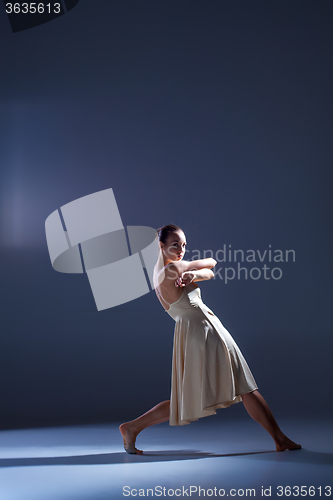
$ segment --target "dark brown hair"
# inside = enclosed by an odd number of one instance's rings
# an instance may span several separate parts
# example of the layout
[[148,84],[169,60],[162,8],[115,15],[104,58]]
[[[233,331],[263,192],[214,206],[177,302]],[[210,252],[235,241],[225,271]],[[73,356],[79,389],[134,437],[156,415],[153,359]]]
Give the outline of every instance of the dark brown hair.
[[172,224],[169,224],[157,229],[156,238],[158,237],[158,240],[163,243],[165,244],[167,239],[169,235],[170,234],[179,230],[182,231],[182,229],[176,225]]

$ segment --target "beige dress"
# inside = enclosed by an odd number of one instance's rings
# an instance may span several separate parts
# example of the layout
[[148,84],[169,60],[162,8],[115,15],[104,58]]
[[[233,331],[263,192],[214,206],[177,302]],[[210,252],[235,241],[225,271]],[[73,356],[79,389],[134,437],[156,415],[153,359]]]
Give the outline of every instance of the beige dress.
[[224,408],[242,400],[241,395],[251,392],[258,387],[246,362],[236,343],[217,317],[202,301],[200,289],[196,284],[192,283],[183,288],[181,297],[171,305],[167,312],[175,321],[172,369],[169,425],[185,425],[202,417],[215,414],[217,408]]

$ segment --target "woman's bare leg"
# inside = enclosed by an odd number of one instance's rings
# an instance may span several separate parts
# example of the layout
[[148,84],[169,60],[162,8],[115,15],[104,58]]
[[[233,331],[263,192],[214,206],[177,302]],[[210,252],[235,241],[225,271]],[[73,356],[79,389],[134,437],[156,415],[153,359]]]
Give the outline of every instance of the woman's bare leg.
[[119,429],[122,435],[124,443],[124,447],[127,453],[134,454],[141,454],[144,452],[142,450],[138,450],[135,446],[135,441],[138,434],[144,429],[150,426],[167,421],[169,420],[170,400],[161,402],[142,415],[134,420],[124,423],[119,426]]
[[265,400],[257,390],[250,393],[242,395],[242,400],[245,407],[250,416],[257,422],[271,435],[275,442],[277,451],[283,451],[287,449],[293,450],[302,448],[301,445],[297,444],[292,441],[281,431],[268,405]]

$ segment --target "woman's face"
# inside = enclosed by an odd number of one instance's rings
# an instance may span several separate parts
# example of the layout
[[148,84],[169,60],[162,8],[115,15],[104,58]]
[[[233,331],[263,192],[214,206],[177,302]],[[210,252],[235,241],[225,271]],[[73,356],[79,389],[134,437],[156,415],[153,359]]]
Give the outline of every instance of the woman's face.
[[165,244],[161,243],[161,247],[166,261],[179,261],[184,257],[186,245],[186,239],[183,231],[179,230],[169,234]]

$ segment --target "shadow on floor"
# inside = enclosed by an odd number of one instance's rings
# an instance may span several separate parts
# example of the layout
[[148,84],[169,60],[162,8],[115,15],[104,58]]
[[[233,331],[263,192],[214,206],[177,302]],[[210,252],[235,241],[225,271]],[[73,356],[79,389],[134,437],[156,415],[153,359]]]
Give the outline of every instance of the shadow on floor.
[[11,467],[46,466],[63,465],[92,465],[130,463],[161,462],[167,462],[183,460],[189,460],[209,458],[246,457],[252,456],[255,459],[269,461],[288,462],[327,465],[333,465],[333,454],[314,452],[302,449],[302,450],[280,452],[272,451],[265,451],[241,453],[233,453],[223,454],[207,453],[191,450],[146,451],[143,455],[130,455],[125,452],[57,457],[19,458],[0,459],[0,468]]

